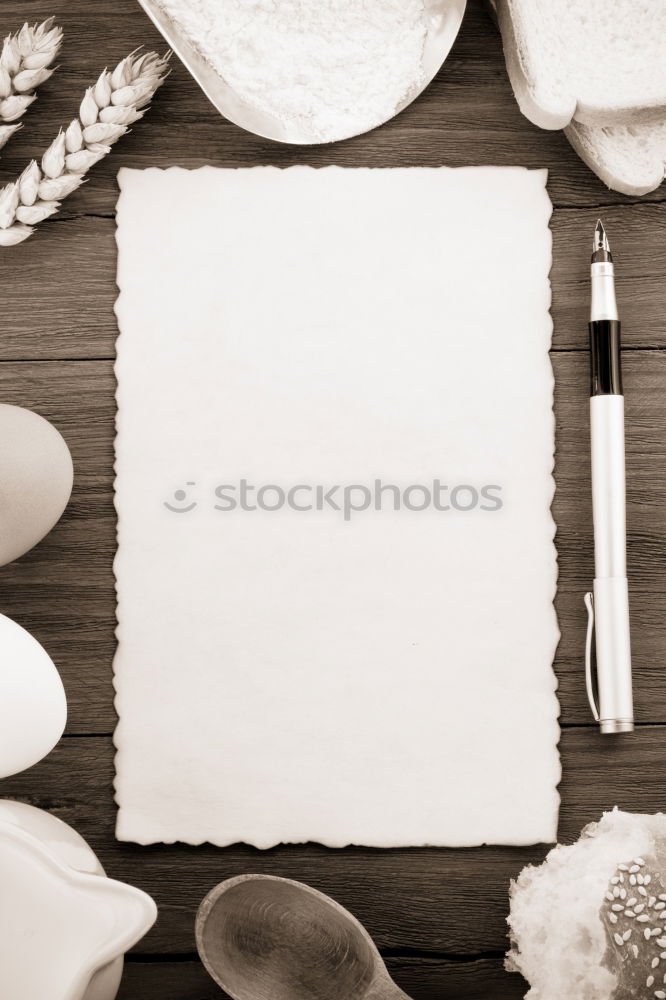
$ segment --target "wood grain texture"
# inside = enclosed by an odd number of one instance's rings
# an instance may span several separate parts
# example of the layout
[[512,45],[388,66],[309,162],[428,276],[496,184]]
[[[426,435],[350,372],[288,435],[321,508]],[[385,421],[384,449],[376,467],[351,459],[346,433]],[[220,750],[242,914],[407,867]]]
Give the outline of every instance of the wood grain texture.
[[[209,1000],[222,995],[195,958],[193,933],[195,911],[204,894],[224,878],[253,870],[302,880],[333,896],[364,922],[383,951],[395,982],[416,1000],[515,1000],[526,992],[523,980],[502,970],[509,880],[527,863],[542,861],[547,848],[450,850],[331,851],[315,845],[284,846],[265,853],[240,845],[225,850],[179,846],[140,848],[114,841],[111,660],[114,648],[112,449],[114,411],[115,265],[114,217],[118,167],[309,165],[369,166],[515,164],[550,170],[548,188],[553,204],[553,300],[557,438],[555,515],[560,573],[557,607],[562,636],[556,659],[563,716],[561,838],[568,840],[611,805],[648,812],[666,808],[664,732],[666,700],[662,661],[666,644],[666,394],[666,329],[666,187],[640,201],[610,192],[578,159],[561,134],[540,132],[520,115],[507,80],[499,38],[478,0],[470,0],[463,28],[445,67],[422,97],[388,126],[340,145],[311,148],[281,147],[245,133],[220,118],[177,62],[153,108],[32,240],[2,255],[3,335],[0,342],[0,399],[36,409],[59,427],[73,450],[77,484],[61,524],[33,551],[0,571],[2,610],[33,631],[53,656],[64,677],[70,706],[68,737],[36,769],[0,783],[0,793],[50,809],[86,835],[111,874],[152,892],[161,908],[159,922],[128,962],[120,1000]],[[619,263],[618,292],[623,312],[626,359],[629,556],[638,731],[630,741],[602,741],[591,723],[581,678],[585,616],[581,598],[592,578],[586,343],[589,246],[593,224],[601,210]],[[2,34],[54,12],[67,33],[59,68],[24,119],[25,127],[2,152],[1,175],[10,180],[75,113],[80,97],[99,72],[139,44],[165,48],[134,0],[53,0],[47,10],[32,0],[4,0],[0,16]]]
[[[456,962],[417,958],[388,958],[387,965],[391,976],[413,1000],[457,1000],[468,997],[478,997],[487,1000],[518,1000],[524,996],[525,984],[520,976],[505,974],[500,958]],[[226,996],[207,975],[202,966],[195,961],[167,962],[156,964],[129,961],[127,965],[118,1000],[222,1000]]]

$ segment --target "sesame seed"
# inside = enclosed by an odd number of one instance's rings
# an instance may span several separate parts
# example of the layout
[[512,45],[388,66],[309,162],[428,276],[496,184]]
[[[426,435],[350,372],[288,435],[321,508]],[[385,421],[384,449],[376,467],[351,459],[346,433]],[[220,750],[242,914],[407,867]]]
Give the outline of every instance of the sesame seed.
[[652,896],[649,896],[648,901],[648,907],[652,907],[654,906],[656,901],[656,897]]
[[626,909],[624,913],[625,916],[631,918],[635,917],[636,915],[634,911],[630,909]]
[[636,876],[632,873],[629,877],[629,881],[632,886],[634,886],[637,884],[636,881]]
[[619,876],[615,876],[610,879],[610,884],[614,885],[618,884],[620,880]]
[[639,953],[639,949],[637,945],[633,944],[631,947],[633,956],[635,959],[638,958]]
[[620,946],[624,943],[622,935],[616,932],[614,935],[614,939],[616,943]]
[[612,908],[613,911],[617,912],[621,912],[624,908],[623,904],[619,903],[613,903]]
[[643,897],[647,897],[648,894],[646,889],[642,886],[639,886],[638,889],[639,894],[643,896]]
[[631,897],[627,902],[628,907],[629,906],[634,906],[637,902],[638,901],[636,897]]
[[651,937],[655,937],[662,933],[660,928],[656,927],[658,928],[655,928],[651,929]]
[[658,990],[654,992],[654,997],[658,999],[656,1000],[666,1000],[666,993],[662,990]]
[[609,912],[608,915],[609,919],[611,923],[615,924],[618,922],[618,918],[616,914]]
[[661,893],[663,894],[659,894],[658,898],[662,901],[666,902],[666,893]]
[[627,942],[630,938],[632,934],[632,929],[630,928],[626,930],[622,936],[624,942]]
[[636,919],[640,922],[646,922],[650,919],[649,918],[647,914],[640,914]]
[[645,874],[643,880],[645,885],[651,884],[650,883],[652,878],[650,874]]
[[649,975],[646,980],[646,987],[651,987],[654,983],[654,976],[650,975]]
[[634,859],[634,863],[640,866],[644,866],[645,862],[643,858],[641,857],[637,857]]
[[624,875],[620,873],[619,878],[620,883],[624,883]]
[[620,871],[627,872],[629,867],[625,864],[622,863],[618,865],[618,870]]
[[661,937],[657,939],[657,943],[660,948],[662,948],[666,949],[666,938],[662,937]]
[[660,953],[660,958],[665,959],[666,957],[666,951],[664,951]]
[[[610,895],[611,898],[619,898],[620,896],[620,891],[619,887],[615,886],[612,892]],[[609,895],[607,892],[607,899]]]
[[659,959],[660,958],[657,957],[653,958],[651,964],[651,968],[654,969],[659,965]]
[[666,972],[663,977],[663,981],[666,985]]
[[620,898],[624,900],[625,899],[626,899],[627,894],[626,889],[622,888],[620,890]]
[[655,910],[659,911],[664,909],[665,907],[666,909],[666,903],[664,902],[656,902],[654,905]]
[[651,935],[649,929],[645,929],[644,932],[644,936],[646,940],[649,940]]
[[639,871],[640,867],[638,864],[634,864],[628,868],[630,873],[635,873]]
[[644,910],[645,906],[643,903],[637,904],[634,908],[635,913],[640,913]]

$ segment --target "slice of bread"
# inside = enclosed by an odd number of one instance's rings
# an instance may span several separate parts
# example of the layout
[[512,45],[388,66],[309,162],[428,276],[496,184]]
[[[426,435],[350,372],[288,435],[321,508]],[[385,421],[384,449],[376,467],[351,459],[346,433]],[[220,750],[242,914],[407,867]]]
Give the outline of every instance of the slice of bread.
[[587,126],[574,121],[564,130],[569,141],[583,161],[612,189],[629,195],[640,196],[653,190],[661,184],[666,173],[666,116],[658,122],[645,124],[618,126],[610,128]]
[[546,129],[565,128],[573,118],[584,124],[604,126],[649,121],[666,117],[666,4],[661,0],[497,0],[497,9],[509,76],[521,110],[534,123]]
[[[590,168],[609,188],[628,195],[640,196],[658,188],[666,175],[666,116],[658,120],[635,125],[589,126],[573,120],[563,131],[577,153]],[[497,26],[498,22],[495,0],[485,0],[488,12]]]

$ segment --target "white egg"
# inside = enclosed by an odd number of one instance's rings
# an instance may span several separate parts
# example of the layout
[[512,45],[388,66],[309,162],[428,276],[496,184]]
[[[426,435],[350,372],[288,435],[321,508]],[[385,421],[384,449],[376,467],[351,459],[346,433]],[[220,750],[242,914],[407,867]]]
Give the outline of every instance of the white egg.
[[26,630],[4,615],[0,615],[0,779],[21,772],[39,761],[50,752],[62,735],[66,722],[67,710],[65,694],[61,679],[51,659],[41,645]]
[[13,561],[37,544],[57,522],[65,508],[72,489],[73,473],[72,459],[67,444],[56,428],[40,415],[18,406],[0,404],[0,566]]

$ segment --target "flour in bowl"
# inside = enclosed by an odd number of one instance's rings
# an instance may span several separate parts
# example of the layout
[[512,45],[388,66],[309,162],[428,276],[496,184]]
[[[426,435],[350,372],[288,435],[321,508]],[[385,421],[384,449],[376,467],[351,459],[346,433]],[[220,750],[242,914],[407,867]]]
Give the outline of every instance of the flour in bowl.
[[367,130],[392,116],[403,99],[423,81],[422,57],[428,28],[424,0],[160,0],[162,6],[205,58],[246,103],[285,122],[297,124],[326,140]]

